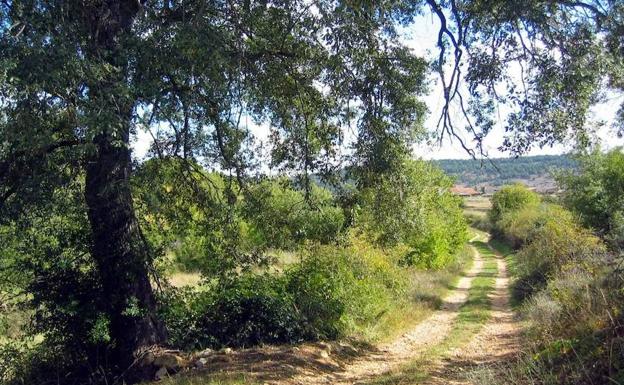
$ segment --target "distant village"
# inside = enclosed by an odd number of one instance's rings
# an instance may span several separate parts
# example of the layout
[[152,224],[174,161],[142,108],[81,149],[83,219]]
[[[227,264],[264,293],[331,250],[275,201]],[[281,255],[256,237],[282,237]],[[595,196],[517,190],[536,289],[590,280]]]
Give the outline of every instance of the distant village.
[[[484,184],[473,187],[466,186],[461,184],[456,184],[449,190],[454,194],[461,197],[482,196],[491,196],[503,186],[501,185],[488,185]],[[538,177],[528,180],[518,180],[510,183],[518,182],[526,185],[529,189],[538,193],[546,195],[557,194],[559,190],[555,182],[552,178],[544,177]]]

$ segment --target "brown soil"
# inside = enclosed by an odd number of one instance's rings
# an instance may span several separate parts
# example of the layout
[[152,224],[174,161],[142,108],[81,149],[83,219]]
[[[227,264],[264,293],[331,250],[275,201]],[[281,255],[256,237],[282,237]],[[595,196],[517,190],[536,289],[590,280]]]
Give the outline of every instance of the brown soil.
[[446,359],[436,365],[436,368],[432,371],[430,380],[425,383],[429,385],[456,384],[466,385],[471,383],[467,378],[467,373],[476,368],[499,362],[513,359],[519,351],[519,338],[520,328],[510,307],[509,288],[509,281],[506,263],[501,256],[497,254],[498,274],[495,285],[495,290],[489,295],[492,306],[490,319],[481,332],[476,335],[468,345],[449,353]]

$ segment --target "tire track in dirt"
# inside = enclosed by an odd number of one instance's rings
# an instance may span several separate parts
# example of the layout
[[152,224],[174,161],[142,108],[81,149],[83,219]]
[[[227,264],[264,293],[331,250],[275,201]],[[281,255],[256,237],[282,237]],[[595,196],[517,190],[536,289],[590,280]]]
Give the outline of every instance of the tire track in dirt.
[[507,272],[507,264],[501,255],[492,249],[495,254],[498,270],[498,275],[495,282],[495,290],[489,296],[491,303],[491,312],[489,320],[479,333],[474,337],[468,345],[453,350],[430,372],[431,378],[423,384],[430,385],[454,384],[459,385],[471,385],[470,372],[478,368],[511,359],[520,351],[520,326],[514,315],[510,305],[510,294],[509,290],[510,282]]

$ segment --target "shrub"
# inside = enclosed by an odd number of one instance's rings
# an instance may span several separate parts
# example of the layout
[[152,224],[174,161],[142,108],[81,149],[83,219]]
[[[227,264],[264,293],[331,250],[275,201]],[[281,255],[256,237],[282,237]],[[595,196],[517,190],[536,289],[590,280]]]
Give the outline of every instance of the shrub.
[[[531,211],[530,216],[533,222],[526,222],[521,225],[521,230],[515,229],[515,236],[523,239],[525,246],[516,254],[514,271],[517,275],[513,290],[516,299],[526,298],[545,287],[549,279],[557,276],[566,266],[591,264],[604,257],[605,248],[602,242],[589,231],[577,224],[570,213],[556,206],[548,205],[543,207],[543,211],[536,213]],[[519,218],[526,218],[522,214]]]
[[439,269],[448,265],[451,261],[453,257],[452,250],[453,248],[450,243],[450,239],[446,235],[447,229],[444,228],[443,225],[431,223],[429,231],[418,239],[412,244],[413,250],[403,258],[402,262],[410,266],[414,266],[423,269]]
[[348,298],[347,285],[353,283],[354,277],[339,255],[335,257],[329,253],[320,254],[316,253],[307,256],[299,265],[295,266],[287,273],[289,291],[293,293],[297,309],[301,314],[305,329],[309,337],[313,339],[333,339],[344,333],[346,321],[342,318],[346,310],[346,302]]
[[578,222],[571,212],[556,204],[544,203],[537,205],[532,205],[513,211],[506,212],[498,222],[498,233],[513,247],[517,249],[529,242],[536,237],[541,228],[548,223],[560,224],[560,226],[569,228],[580,229]]
[[580,267],[576,266],[571,267],[562,274],[548,282],[547,287],[528,301],[524,308],[524,313],[528,321],[527,339],[533,342],[533,358],[540,367],[547,368],[549,372],[555,374],[559,383],[574,384],[620,382],[624,377],[624,369],[621,365],[624,354],[624,336],[621,332],[623,321],[624,297],[621,289],[623,281],[621,273],[611,270],[607,263],[602,261]]
[[380,316],[389,311],[397,302],[401,301],[406,289],[407,273],[398,267],[394,261],[385,253],[360,239],[355,238],[349,247],[341,249],[326,247],[316,247],[309,251],[301,263],[294,266],[287,274],[289,281],[289,288],[303,317],[309,338],[335,338],[367,327],[377,322]]
[[407,273],[395,264],[404,249],[396,250],[396,254],[389,255],[358,238],[353,238],[353,244],[343,248],[319,245],[311,247],[303,253],[301,261],[290,266],[283,272],[261,273],[248,273],[220,282],[211,282],[201,291],[186,289],[168,289],[161,298],[162,314],[170,332],[170,343],[175,346],[196,349],[206,347],[237,346],[247,346],[265,343],[290,343],[305,340],[332,339],[354,333],[376,324],[381,316],[406,299]]
[[373,187],[362,190],[360,196],[360,208],[356,220],[357,226],[375,243],[382,246],[395,246],[402,243],[412,248],[412,252],[407,255],[403,262],[409,265],[415,265],[428,268],[440,268],[446,266],[467,238],[467,225],[461,209],[462,200],[449,192],[452,182],[442,171],[431,164],[421,161],[410,160],[405,162],[401,173],[397,175],[390,175],[381,180]]
[[492,225],[488,217],[474,214],[466,214],[465,217],[468,224],[472,227],[478,229],[482,231],[489,232],[492,230]]
[[624,187],[624,153],[621,148],[616,148],[607,153],[601,153],[599,149],[591,154],[579,157],[580,173],[564,172],[557,177],[559,183],[564,189],[563,201],[565,205],[580,215],[584,225],[597,230],[616,248],[624,248]]
[[170,331],[170,343],[175,346],[193,349],[228,346],[242,347],[267,343],[292,343],[303,339],[303,332],[299,313],[296,309],[292,296],[288,291],[284,277],[267,274],[259,275],[248,273],[212,286],[207,290],[199,292],[190,290],[172,289],[161,299],[164,303],[162,315]]
[[249,274],[238,278],[222,286],[216,288],[202,300],[202,314],[198,315],[197,326],[200,330],[211,331],[211,338],[215,340],[209,345],[234,346],[246,346],[266,343],[295,342],[302,339],[302,334],[300,316],[296,310],[292,296],[287,290],[286,283],[283,277],[272,275],[255,275]]
[[502,225],[498,223],[505,215],[511,212],[518,211],[524,208],[537,205],[540,201],[539,195],[531,191],[523,185],[519,184],[515,184],[513,185],[505,186],[500,190],[495,193],[492,197],[492,207],[489,213],[490,222],[495,226],[495,229],[501,229]]

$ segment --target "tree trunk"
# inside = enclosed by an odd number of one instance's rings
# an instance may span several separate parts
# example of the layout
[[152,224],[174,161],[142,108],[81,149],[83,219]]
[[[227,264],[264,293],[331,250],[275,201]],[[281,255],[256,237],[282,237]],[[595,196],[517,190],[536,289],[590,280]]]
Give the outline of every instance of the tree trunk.
[[109,320],[109,331],[111,339],[111,351],[105,364],[117,375],[123,374],[125,381],[135,382],[143,373],[134,364],[135,354],[140,348],[161,343],[165,340],[165,329],[156,317],[156,303],[148,275],[151,259],[135,215],[129,182],[131,163],[129,135],[135,100],[127,90],[128,78],[128,57],[123,46],[126,36],[132,33],[132,25],[141,7],[143,0],[102,0],[87,4],[81,11],[85,28],[90,31],[91,37],[88,48],[89,59],[96,63],[106,62],[116,69],[89,85],[90,98],[94,106],[98,106],[100,118],[93,121],[94,126],[89,129],[96,133],[93,142],[95,149],[86,166],[86,180],[85,195],[92,232],[92,254],[98,270]]
[[133,364],[135,352],[142,347],[162,343],[165,337],[164,328],[157,318],[155,300],[148,275],[148,270],[151,260],[147,250],[134,212],[129,182],[130,166],[130,151],[128,147],[112,142],[111,138],[105,134],[101,134],[94,140],[97,150],[87,166],[85,195],[93,237],[92,253],[100,274],[103,291],[108,311],[113,352],[110,356],[113,371],[119,373],[125,371]]

